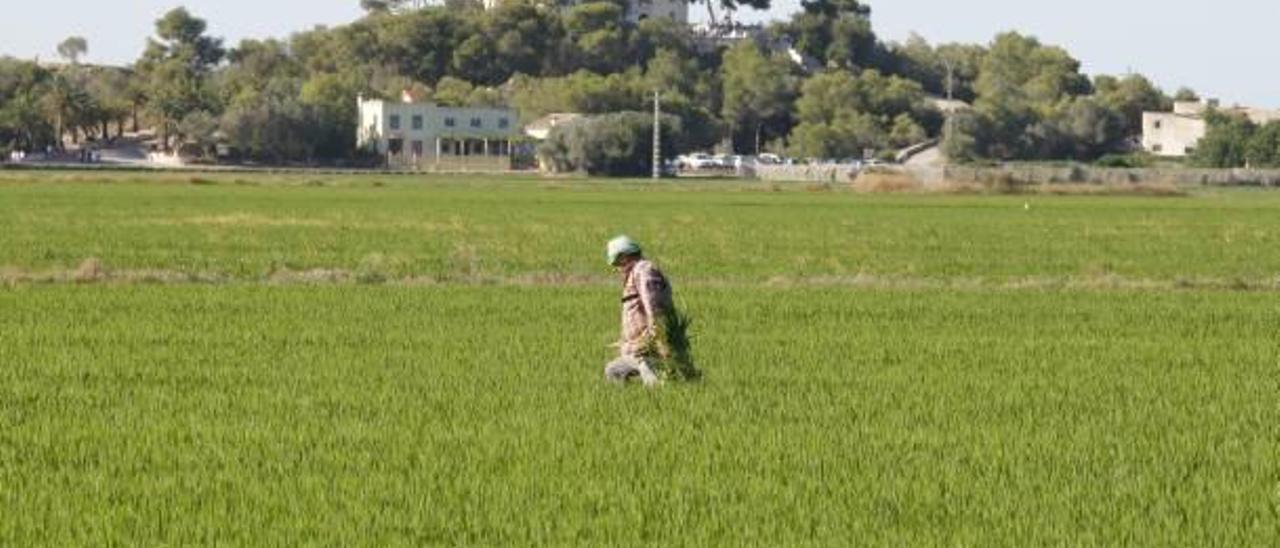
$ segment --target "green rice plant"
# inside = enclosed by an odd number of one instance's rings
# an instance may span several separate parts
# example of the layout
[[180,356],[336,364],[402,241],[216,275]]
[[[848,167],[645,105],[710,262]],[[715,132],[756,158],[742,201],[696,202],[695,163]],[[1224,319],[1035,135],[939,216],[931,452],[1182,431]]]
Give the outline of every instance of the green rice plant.
[[657,325],[654,341],[656,347],[654,352],[658,357],[654,370],[665,379],[679,381],[697,381],[702,379],[702,372],[695,366],[692,353],[690,329],[693,320],[686,314],[677,309],[665,314]]
[[[326,176],[326,187],[306,187],[307,176],[201,174],[215,185],[188,185],[188,175],[0,172],[0,546],[554,545],[975,546],[1141,545],[1271,546],[1280,535],[1279,321],[1280,193],[1212,190],[1176,200],[1135,197],[878,195],[804,191],[803,185],[664,183],[575,180],[548,186],[535,179],[410,177]],[[716,381],[649,391],[608,389],[589,350],[617,336],[617,309],[601,306],[617,289],[591,250],[623,229],[651,242],[681,281],[681,306],[659,326],[664,377]]]

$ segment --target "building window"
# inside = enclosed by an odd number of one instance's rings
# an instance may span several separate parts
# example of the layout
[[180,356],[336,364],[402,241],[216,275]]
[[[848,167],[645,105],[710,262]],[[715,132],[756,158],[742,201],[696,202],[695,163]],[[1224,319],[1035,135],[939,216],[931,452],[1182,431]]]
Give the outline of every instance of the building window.
[[451,128],[455,127],[456,123],[455,119],[451,117],[446,117],[444,121],[444,125]]
[[1162,122],[1158,120],[1156,120],[1153,125],[1154,129],[1158,130],[1162,128]]
[[478,128],[482,127],[482,122],[481,118],[472,118],[470,121],[470,126],[473,128]]
[[400,123],[400,115],[391,115],[389,118],[389,125],[390,129],[395,130],[399,130],[401,126]]
[[422,115],[414,115],[412,118],[412,129],[417,130],[422,130],[424,125],[424,120]]
[[1163,151],[1163,146],[1160,144],[1156,144],[1152,146],[1152,151],[1156,153],[1159,153]]
[[424,150],[424,145],[423,141],[419,140],[414,140],[411,144],[411,149],[414,156],[419,157],[423,156]]
[[505,118],[500,118],[498,122],[498,127],[501,129],[505,129],[509,128],[509,119],[504,117]]

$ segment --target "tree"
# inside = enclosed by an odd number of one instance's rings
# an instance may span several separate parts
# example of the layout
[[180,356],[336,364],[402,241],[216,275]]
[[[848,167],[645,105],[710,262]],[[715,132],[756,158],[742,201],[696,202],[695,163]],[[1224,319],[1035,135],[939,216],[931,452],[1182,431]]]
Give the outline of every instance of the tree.
[[722,117],[730,127],[730,137],[735,151],[745,151],[759,153],[762,143],[770,139],[784,136],[789,132],[791,107],[795,97],[795,81],[789,73],[789,64],[783,60],[765,57],[754,43],[744,42],[735,46],[725,53],[722,71],[723,77],[723,105],[721,111]]
[[886,62],[888,72],[920,83],[925,91],[945,98],[949,91],[953,98],[964,101],[972,101],[975,97],[974,87],[985,52],[983,46],[964,44],[944,44],[935,48],[920,36],[914,34],[904,43],[891,45],[887,53],[889,58]]
[[1181,102],[1199,102],[1201,99],[1199,95],[1193,90],[1187,87],[1183,87],[1178,89],[1174,96],[1174,101]]
[[1058,150],[1057,144],[1044,144],[1041,140],[1056,136],[1049,125],[1041,124],[1058,112],[1062,104],[1074,97],[1090,94],[1092,87],[1088,79],[1079,73],[1080,63],[1060,48],[1042,45],[1034,38],[1010,32],[997,36],[983,57],[978,79],[975,84],[976,93],[975,110],[980,120],[972,128],[981,128],[980,134],[969,134],[978,156],[1002,159],[1035,158],[1047,150]]
[[[581,171],[593,175],[624,176],[639,176],[651,173],[653,164],[653,116],[643,112],[619,112],[590,117],[554,127],[540,149],[540,155],[559,172]],[[663,116],[661,122],[663,157],[672,157],[674,150],[674,135],[679,133],[679,121],[672,116]]]
[[[437,8],[413,11],[392,17],[369,18],[327,34],[307,36],[303,41],[301,55],[316,62],[312,70],[327,72],[351,71],[356,66],[392,68],[396,73],[431,85],[446,75],[459,75],[459,66],[487,78],[483,55],[490,53],[486,48],[471,53],[482,55],[476,59],[458,58],[461,45],[470,38],[479,37],[484,40],[482,23],[483,15]],[[316,55],[309,55],[312,49],[318,50]],[[295,51],[300,40],[295,39]]]
[[96,121],[100,126],[100,135],[105,138],[109,137],[109,123],[116,122],[116,136],[124,134],[124,126],[133,111],[134,99],[131,94],[132,72],[125,70],[103,68],[92,73],[86,83],[86,89],[93,101],[97,106],[99,116]]
[[827,65],[848,68],[867,68],[874,67],[878,61],[879,47],[876,36],[873,31],[869,17],[844,13],[834,19],[831,25],[831,40],[826,52]]
[[32,150],[41,149],[54,142],[54,129],[45,115],[42,101],[46,94],[46,87],[53,76],[47,70],[32,62],[0,57],[0,147],[11,149]]
[[514,74],[542,74],[552,70],[563,62],[560,58],[565,36],[564,27],[560,24],[558,12],[539,8],[534,2],[519,0],[509,0],[502,3],[495,9],[483,13],[483,32],[493,44],[493,63],[497,65],[497,77],[487,80],[473,80],[477,83],[495,85],[504,82]]
[[401,2],[403,0],[360,0],[360,7],[367,12],[372,13],[382,13],[389,12],[393,7],[397,7]]
[[55,145],[61,149],[64,135],[70,128],[74,139],[78,140],[74,130],[79,127],[86,118],[91,106],[91,98],[77,82],[63,74],[55,74],[49,81],[44,91],[43,104],[45,113],[53,122]]
[[1280,122],[1272,121],[1257,128],[1249,142],[1247,150],[1248,163],[1251,167],[1260,168],[1275,168],[1280,167]]
[[1149,80],[1141,75],[1131,74],[1119,79],[1109,76],[1098,76],[1094,83],[1095,92],[1103,106],[1116,112],[1122,117],[1125,123],[1126,136],[1136,136],[1142,134],[1142,113],[1153,111],[1166,111],[1172,109],[1172,102]]
[[606,1],[597,1],[578,5],[571,9],[564,18],[564,25],[571,48],[571,55],[574,65],[604,74],[625,70],[627,62],[627,46],[626,25],[623,8],[619,4]]
[[647,105],[650,94],[640,74],[633,72],[604,76],[583,70],[565,77],[553,78],[536,78],[524,77],[514,78],[510,83],[510,103],[516,107],[523,119],[530,121],[551,113],[566,113],[599,114],[637,109]]
[[798,123],[792,136],[792,149],[797,155],[824,158],[863,157],[865,150],[879,150],[919,143],[929,134],[919,119],[927,118],[928,107],[924,103],[924,94],[919,84],[897,77],[885,77],[872,69],[855,76],[850,71],[838,70],[816,75],[805,82],[796,105]]
[[147,52],[143,56],[149,60],[153,59],[176,60],[181,61],[195,72],[203,72],[220,62],[225,54],[221,39],[206,36],[207,24],[204,20],[194,16],[185,9],[180,7],[170,11],[156,22],[157,39],[153,38],[148,40]]
[[1250,144],[1258,127],[1244,116],[1211,111],[1207,116],[1207,130],[1205,136],[1201,138],[1190,158],[1194,165],[1212,168],[1233,168],[1244,167],[1249,164]]
[[700,70],[696,59],[682,57],[673,50],[663,48],[649,60],[644,77],[645,91],[658,91],[662,97],[661,103],[663,112],[678,117],[681,123],[681,131],[677,139],[676,150],[682,152],[712,148],[721,138],[722,128],[714,113],[709,109],[711,90],[705,71]]
[[1123,112],[1107,108],[1102,99],[1095,97],[1075,97],[1029,130],[1029,134],[1035,137],[1035,142],[1038,149],[1035,155],[1040,158],[1068,158],[1083,161],[1090,161],[1110,152],[1122,148],[1125,138],[1129,136]]
[[903,148],[924,142],[928,137],[926,130],[907,113],[901,113],[894,118],[888,136],[888,141],[891,146],[897,148]]
[[629,47],[631,62],[638,65],[647,65],[660,51],[667,50],[679,58],[694,64],[702,69],[717,68],[720,62],[720,54],[716,51],[699,48],[694,35],[689,26],[665,17],[655,17],[639,21],[630,35]]
[[986,120],[973,111],[962,111],[951,114],[948,123],[949,130],[945,133],[941,146],[942,151],[949,159],[959,161],[973,161],[983,157],[985,153],[984,146],[986,139],[987,129],[983,126]]
[[471,105],[470,101],[475,91],[475,87],[466,81],[452,77],[446,77],[436,84],[434,92],[434,98],[435,102],[443,106],[456,107],[465,107]]
[[1208,117],[1208,129],[1205,136],[1201,139],[1191,157],[1192,162],[1197,166],[1216,168],[1273,168],[1280,167],[1280,122],[1271,122],[1259,126],[1243,115],[1211,111]]
[[998,35],[984,57],[976,87],[979,102],[1008,102],[1016,109],[1025,108],[1046,110],[1065,96],[1085,95],[1092,91],[1088,79],[1079,73],[1080,63],[1060,48],[1042,45],[1034,38],[1011,32]]
[[848,68],[874,66],[877,60],[878,45],[870,23],[871,8],[857,0],[801,0],[802,11],[794,15],[790,21],[781,26],[782,30],[800,52],[829,66]]
[[352,77],[334,73],[318,73],[313,75],[301,86],[300,97],[302,104],[314,114],[314,126],[306,136],[310,149],[316,156],[333,159],[350,158],[355,150],[355,136],[358,114],[355,102],[350,99],[360,93],[362,83]]
[[73,36],[67,38],[57,45],[57,53],[73,65],[78,64],[81,57],[88,52],[88,43],[85,38],[78,36]]
[[190,113],[201,110],[216,110],[215,99],[208,88],[207,78],[211,68],[219,62],[225,54],[221,40],[204,35],[207,26],[204,20],[194,17],[184,8],[178,8],[169,12],[156,22],[156,37],[150,39],[142,58],[137,65],[140,76],[146,80],[146,93],[149,110],[157,117],[166,150],[170,145],[170,132],[177,129],[176,124]]
[[290,53],[288,44],[274,39],[259,40],[244,40],[236,47],[227,52],[228,65],[218,72],[216,82],[221,100],[225,103],[233,102],[238,94],[260,92],[272,78],[298,78],[304,75],[303,68]]
[[215,154],[215,148],[218,143],[219,123],[217,117],[206,111],[196,111],[187,114],[179,123],[179,133],[185,136],[194,148],[196,152],[196,156],[200,158],[209,158]]
[[320,141],[313,136],[323,131],[315,108],[300,99],[302,82],[297,79],[284,78],[270,80],[255,100],[231,105],[221,119],[221,128],[229,143],[242,154],[251,158],[279,163],[301,160],[310,163],[314,158]]

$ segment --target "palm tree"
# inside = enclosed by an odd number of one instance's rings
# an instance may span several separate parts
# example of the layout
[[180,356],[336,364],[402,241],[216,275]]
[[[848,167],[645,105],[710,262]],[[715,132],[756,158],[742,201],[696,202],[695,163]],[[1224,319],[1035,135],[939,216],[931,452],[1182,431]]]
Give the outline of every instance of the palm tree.
[[73,137],[78,143],[78,136],[76,129],[84,126],[84,122],[91,118],[93,108],[92,99],[82,88],[62,74],[54,75],[49,83],[45,98],[45,110],[53,122],[56,145],[60,150],[63,145],[63,136],[69,127],[73,132]]

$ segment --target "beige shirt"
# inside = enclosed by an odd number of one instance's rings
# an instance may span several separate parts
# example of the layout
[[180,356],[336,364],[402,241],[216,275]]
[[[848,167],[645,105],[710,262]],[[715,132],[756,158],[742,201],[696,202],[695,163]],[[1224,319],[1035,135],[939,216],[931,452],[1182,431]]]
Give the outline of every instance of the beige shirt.
[[642,259],[634,264],[624,275],[624,280],[621,304],[622,304],[620,353],[624,356],[639,357],[644,356],[656,332],[657,323],[672,309],[673,300],[671,287],[663,273],[650,261]]

